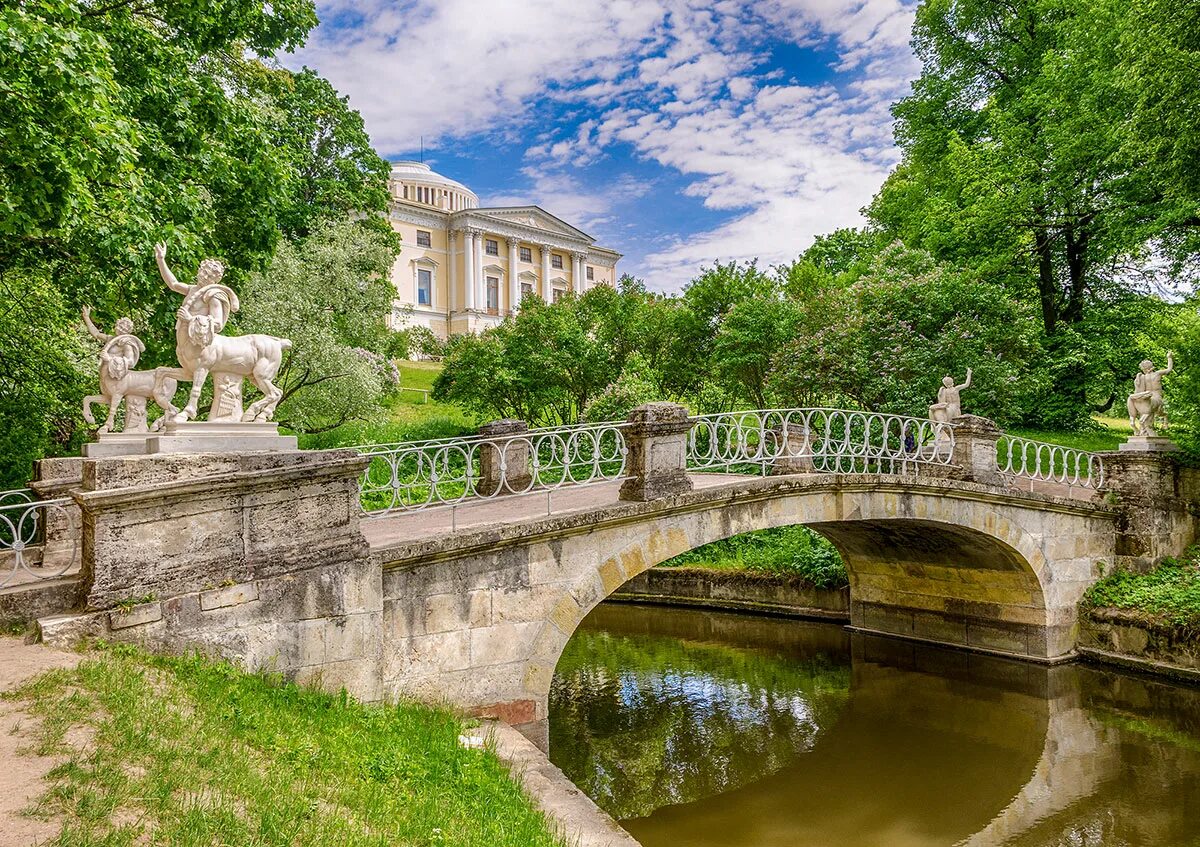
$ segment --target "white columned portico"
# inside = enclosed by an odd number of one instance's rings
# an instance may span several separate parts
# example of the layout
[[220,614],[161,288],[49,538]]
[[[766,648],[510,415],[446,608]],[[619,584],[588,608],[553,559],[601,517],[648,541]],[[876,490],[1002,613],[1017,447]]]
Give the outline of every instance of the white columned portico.
[[483,277],[483,233],[478,230],[474,230],[474,274],[471,281],[473,292],[473,299],[478,309],[483,310],[487,309],[486,292],[482,283]]
[[476,236],[473,230],[468,229],[463,231],[464,249],[464,267],[465,309],[470,311],[475,309],[474,290],[473,282],[476,272],[474,265]]
[[509,281],[509,311],[514,313],[517,309],[520,301],[520,288],[518,274],[518,258],[519,238],[509,236],[507,240],[509,251],[508,265]]
[[550,246],[546,244],[540,244],[539,247],[541,259],[541,273],[542,295],[545,302],[550,303],[553,299],[553,293],[550,278]]
[[458,231],[451,229],[448,235],[449,242],[448,261],[448,312],[452,313],[458,310],[457,273],[457,253]]

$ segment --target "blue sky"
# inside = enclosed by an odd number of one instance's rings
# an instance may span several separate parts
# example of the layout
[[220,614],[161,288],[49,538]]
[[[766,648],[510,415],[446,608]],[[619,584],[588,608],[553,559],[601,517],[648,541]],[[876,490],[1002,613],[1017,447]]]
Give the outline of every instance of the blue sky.
[[388,159],[418,158],[422,136],[429,165],[475,189],[485,206],[535,202],[625,254],[619,269],[643,277],[654,290],[676,291],[702,267],[717,261],[758,259],[764,264],[789,261],[821,232],[861,222],[858,210],[867,203],[897,159],[891,136],[890,103],[904,95],[917,67],[908,45],[914,4],[906,0],[766,0],[750,3],[673,0],[403,0],[319,1],[322,24],[287,65],[307,64],[327,76],[362,114],[377,150]]

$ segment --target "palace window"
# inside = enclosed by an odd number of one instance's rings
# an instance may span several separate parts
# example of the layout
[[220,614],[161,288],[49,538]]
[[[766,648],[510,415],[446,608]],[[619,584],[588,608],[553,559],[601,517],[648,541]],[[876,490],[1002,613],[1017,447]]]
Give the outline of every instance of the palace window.
[[432,305],[432,287],[433,275],[431,270],[421,268],[417,272],[417,305],[428,306]]
[[594,268],[591,266],[586,266],[586,279],[590,281],[594,279]]
[[431,247],[431,232],[418,230],[417,232],[416,239],[417,246],[424,247]]
[[520,288],[521,286],[521,295],[522,299],[533,294],[534,290],[532,283],[526,282],[522,282]]
[[499,314],[499,277],[489,276],[486,279],[486,307],[489,314]]
[[551,254],[551,264],[554,269],[563,269],[564,266],[563,261],[563,257],[559,254]]
[[485,242],[485,254],[492,256],[499,256],[498,240],[487,239]]
[[519,250],[520,261],[530,263],[532,262],[532,252],[530,247],[520,247]]
[[565,293],[565,291],[561,289],[554,289],[552,293],[552,302],[557,303],[561,300]]

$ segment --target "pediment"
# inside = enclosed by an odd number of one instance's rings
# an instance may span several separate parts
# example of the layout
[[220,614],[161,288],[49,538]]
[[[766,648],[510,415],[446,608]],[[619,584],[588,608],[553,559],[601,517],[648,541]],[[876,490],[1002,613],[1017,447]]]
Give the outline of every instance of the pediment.
[[546,231],[564,237],[586,241],[590,244],[594,239],[586,233],[574,227],[557,217],[536,206],[480,208],[471,210],[474,214],[504,222],[521,225]]

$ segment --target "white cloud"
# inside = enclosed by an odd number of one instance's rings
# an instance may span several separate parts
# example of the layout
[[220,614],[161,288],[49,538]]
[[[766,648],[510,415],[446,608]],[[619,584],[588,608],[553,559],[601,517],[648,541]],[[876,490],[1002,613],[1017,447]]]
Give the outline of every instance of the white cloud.
[[[648,188],[624,176],[597,187],[581,180],[577,169],[602,159],[616,145],[628,145],[635,155],[679,172],[689,180],[684,192],[731,216],[710,232],[658,239],[652,253],[630,257],[623,268],[644,276],[654,288],[675,289],[692,277],[699,266],[718,260],[755,258],[768,263],[790,260],[819,233],[861,222],[858,211],[871,197],[895,161],[888,104],[903,94],[917,67],[907,45],[915,0],[761,0],[751,4],[706,0],[414,0],[402,3],[334,1],[320,6],[323,21],[355,18],[354,26],[323,25],[299,58],[327,75],[363,114],[375,145],[385,153],[412,150],[423,135],[427,146],[492,133],[513,141],[527,136],[531,126],[543,130],[524,152],[528,191],[484,199],[493,204],[536,202],[620,249],[618,207]],[[781,40],[836,50],[834,84],[802,85],[767,64],[762,45]],[[546,102],[577,112],[556,126],[545,122]]]

